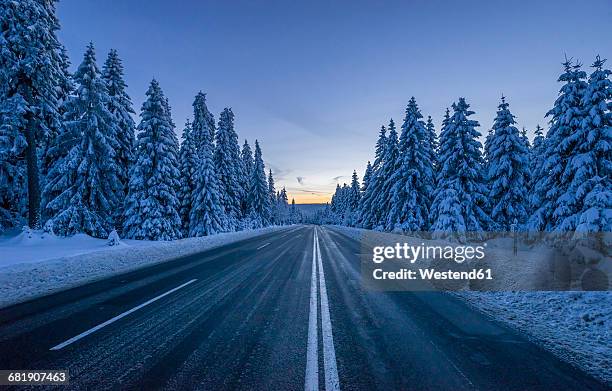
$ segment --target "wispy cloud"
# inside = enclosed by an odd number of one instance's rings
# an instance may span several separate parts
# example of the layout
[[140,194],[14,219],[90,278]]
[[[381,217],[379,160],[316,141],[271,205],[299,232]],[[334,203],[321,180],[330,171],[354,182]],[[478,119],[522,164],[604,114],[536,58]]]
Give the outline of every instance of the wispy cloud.
[[344,175],[340,175],[332,178],[334,182],[338,182],[340,179],[345,177]]
[[304,186],[304,183],[305,177],[299,176],[295,178],[297,179],[297,181],[300,185]]

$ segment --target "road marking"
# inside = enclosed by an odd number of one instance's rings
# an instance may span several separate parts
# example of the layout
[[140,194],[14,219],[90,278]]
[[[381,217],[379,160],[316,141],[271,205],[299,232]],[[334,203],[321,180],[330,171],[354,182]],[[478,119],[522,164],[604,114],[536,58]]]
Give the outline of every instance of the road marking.
[[257,250],[259,250],[271,244],[270,242],[267,243],[257,248]]
[[305,391],[315,391],[319,390],[318,379],[318,313],[317,308],[318,304],[317,283],[317,265],[316,246],[317,238],[315,229],[313,241],[313,249],[310,298],[310,304],[307,349],[307,359],[305,381]]
[[79,340],[124,317],[166,296],[198,280],[197,279],[193,279],[162,294],[139,305],[96,326],[82,333],[59,344],[49,349],[51,350],[59,350]]
[[317,255],[319,274],[321,305],[322,339],[323,337],[323,353],[325,372],[325,387],[326,391],[336,390],[340,391],[340,386],[337,367],[335,351],[333,341],[333,337],[331,321],[329,310],[329,305],[325,281],[325,277],[323,268],[319,244],[318,234],[316,238]]

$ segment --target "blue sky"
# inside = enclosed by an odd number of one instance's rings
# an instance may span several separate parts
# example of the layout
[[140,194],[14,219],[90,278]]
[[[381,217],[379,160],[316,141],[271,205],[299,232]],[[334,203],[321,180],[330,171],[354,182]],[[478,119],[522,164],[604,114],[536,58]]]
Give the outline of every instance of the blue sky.
[[544,116],[555,100],[560,85],[556,82],[565,53],[589,66],[598,53],[612,62],[612,42],[610,38],[611,0],[557,1],[261,1],[61,0],[57,9],[62,27],[59,36],[68,49],[74,68],[81,60],[87,42],[94,41],[101,65],[109,49],[116,48],[124,63],[130,94],[138,112],[151,77],[157,78],[173,106],[173,117],[179,128],[191,114],[193,96],[200,90],[207,93],[209,107],[217,119],[222,108],[231,106],[236,116],[236,129],[241,139],[260,140],[267,166],[272,168],[279,187],[284,185],[297,202],[326,202],[338,181],[348,181],[354,168],[361,177],[366,161],[371,159],[379,127],[392,117],[400,125],[407,100],[414,95],[424,115],[431,115],[438,129],[445,108],[460,96],[465,96],[481,124],[480,132],[484,134],[491,127],[502,92],[507,98],[520,126],[526,126],[531,135],[536,124],[547,125]]

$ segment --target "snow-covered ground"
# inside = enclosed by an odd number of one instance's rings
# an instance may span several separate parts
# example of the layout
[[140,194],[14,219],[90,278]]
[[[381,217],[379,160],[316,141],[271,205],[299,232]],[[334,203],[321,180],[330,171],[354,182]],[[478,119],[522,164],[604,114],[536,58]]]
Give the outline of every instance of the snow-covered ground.
[[207,237],[191,238],[173,241],[150,241],[122,240],[118,246],[108,247],[106,239],[97,239],[81,234],[66,238],[57,237],[37,231],[20,233],[16,235],[0,236],[0,308],[5,306],[43,295],[80,285],[84,283],[133,270],[145,266],[192,254],[288,227],[284,226],[220,234]]
[[[524,333],[530,339],[552,352],[562,359],[575,365],[607,382],[612,383],[612,292],[466,292],[451,293],[464,300],[473,307],[514,328]],[[370,238],[373,231],[339,226],[329,226],[333,229],[345,234],[359,241],[366,232]]]

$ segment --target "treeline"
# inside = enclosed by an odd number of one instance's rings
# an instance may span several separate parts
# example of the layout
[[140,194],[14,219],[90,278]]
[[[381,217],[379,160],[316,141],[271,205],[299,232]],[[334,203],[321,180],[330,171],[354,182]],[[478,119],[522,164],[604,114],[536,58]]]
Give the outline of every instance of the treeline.
[[101,70],[97,66],[93,43],[87,47],[83,60],[74,74],[70,74],[68,57],[56,34],[59,26],[53,1],[24,0],[19,2],[0,2],[0,15],[2,54],[0,61],[0,230],[26,223],[31,227],[66,235],[83,232],[96,237],[106,237],[115,229],[127,238],[165,240],[290,223],[298,219],[294,208],[290,207],[285,189],[276,192],[271,171],[266,175],[260,144],[256,139],[253,153],[247,140],[240,149],[234,126],[234,114],[230,108],[224,109],[216,123],[206,104],[206,95],[201,92],[196,95],[193,105],[193,119],[185,124],[180,145],[176,135],[169,102],[156,79],[150,83],[137,126],[133,118],[135,111],[126,90],[122,63],[116,51],[111,50]]
[[338,185],[329,207],[318,216],[322,222],[346,225],[386,231],[413,232],[417,231],[462,232],[507,231],[513,229],[544,231],[610,232],[612,219],[612,111],[612,92],[611,71],[604,68],[605,61],[598,56],[592,65],[592,72],[588,78],[580,63],[567,60],[563,63],[564,71],[557,81],[564,83],[553,107],[546,115],[550,120],[550,127],[545,137],[538,124],[532,145],[527,137],[525,129],[519,131],[506,98],[502,96],[493,127],[487,136],[484,147],[478,140],[481,135],[476,129],[480,123],[470,118],[474,113],[464,98],[460,98],[446,111],[438,138],[430,116],[425,122],[414,97],[409,100],[399,135],[393,120],[381,128],[375,150],[375,160],[367,163],[361,186],[354,171],[351,184]]

